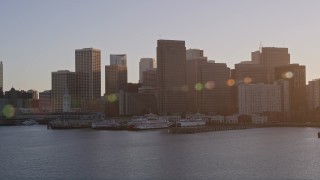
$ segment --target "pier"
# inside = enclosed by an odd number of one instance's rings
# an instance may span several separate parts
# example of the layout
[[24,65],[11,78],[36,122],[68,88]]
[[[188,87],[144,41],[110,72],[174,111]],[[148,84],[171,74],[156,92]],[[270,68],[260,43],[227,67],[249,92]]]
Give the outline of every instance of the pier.
[[206,132],[218,131],[235,130],[248,129],[265,127],[267,126],[255,125],[225,125],[223,126],[208,126],[190,127],[173,127],[168,130],[169,133],[178,134],[190,134]]

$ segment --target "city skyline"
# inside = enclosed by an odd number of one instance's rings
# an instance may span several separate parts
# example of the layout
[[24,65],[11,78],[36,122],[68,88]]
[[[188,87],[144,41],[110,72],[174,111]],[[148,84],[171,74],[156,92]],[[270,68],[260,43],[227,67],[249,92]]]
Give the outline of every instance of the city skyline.
[[[145,57],[156,58],[156,39],[173,39],[186,41],[186,48],[196,48],[203,49],[209,60],[215,60],[219,63],[227,63],[228,67],[234,68],[234,65],[242,61],[250,60],[251,53],[259,49],[260,44],[265,47],[287,47],[291,56],[291,62],[306,65],[307,81],[320,77],[317,67],[320,56],[317,52],[317,43],[320,39],[317,35],[320,29],[316,22],[320,15],[316,9],[320,3],[316,1],[310,1],[306,3],[295,1],[285,1],[277,2],[277,7],[273,5],[275,1],[262,2],[248,1],[229,1],[225,2],[213,1],[185,1],[182,7],[180,1],[142,1],[138,2],[122,1],[95,1],[89,4],[85,1],[69,2],[45,2],[31,1],[26,2],[8,1],[0,3],[0,19],[2,26],[0,33],[1,42],[6,42],[0,44],[0,60],[4,65],[4,90],[9,90],[12,86],[22,90],[35,89],[40,92],[51,88],[51,72],[59,70],[67,70],[74,71],[74,49],[91,47],[100,49],[102,53],[101,58],[101,72],[104,72],[104,66],[109,64],[109,54],[127,54],[128,72],[128,82],[139,82],[139,60]],[[102,73],[101,95],[104,91],[104,73]],[[177,7],[181,7],[178,15],[175,11]],[[21,76],[15,76],[18,71]],[[86,7],[85,14],[81,14]],[[167,13],[161,15],[161,11]],[[93,28],[87,24],[93,24]]]

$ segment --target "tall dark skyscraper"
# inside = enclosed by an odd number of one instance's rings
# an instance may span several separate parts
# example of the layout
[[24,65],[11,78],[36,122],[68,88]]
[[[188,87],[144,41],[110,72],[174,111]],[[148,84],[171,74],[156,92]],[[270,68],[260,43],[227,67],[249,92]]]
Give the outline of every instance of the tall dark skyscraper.
[[194,113],[196,113],[200,111],[200,92],[196,90],[195,86],[199,83],[201,82],[200,75],[200,68],[201,66],[206,64],[207,62],[207,57],[203,57],[203,50],[197,49],[188,49],[186,52],[187,58],[187,62],[186,66],[187,70],[187,74],[186,75],[188,88],[187,99],[187,112]]
[[101,97],[101,53],[99,49],[89,48],[85,48],[83,49],[79,49],[75,50],[75,70],[76,76],[77,98],[77,103],[81,104],[82,101],[86,101],[95,100]]
[[224,113],[231,110],[230,108],[231,106],[231,87],[227,86],[227,82],[230,78],[230,70],[225,63],[216,63],[213,61],[208,61],[207,63],[200,66],[199,77],[200,81],[202,85],[200,92],[200,99],[201,109],[200,107],[202,113],[211,113],[209,114],[218,113]]
[[256,51],[254,55],[255,57],[254,59],[260,59],[260,63],[266,68],[267,74],[267,82],[269,83],[273,83],[275,79],[275,68],[281,66],[289,65],[290,63],[290,55],[288,52],[288,48],[283,48],[267,47],[263,47],[259,58],[257,53]]
[[245,83],[244,81],[251,81],[246,83],[268,83],[267,82],[267,75],[266,77],[267,72],[265,67],[263,65],[259,64],[252,63],[250,60],[249,62],[245,61],[247,62],[243,62],[236,64],[235,63],[234,77],[237,83]]
[[186,49],[184,41],[168,40],[157,40],[157,67],[158,87],[157,91],[158,107],[159,113],[163,115],[167,114],[180,113],[180,114],[186,112],[186,96],[188,88],[186,84]]

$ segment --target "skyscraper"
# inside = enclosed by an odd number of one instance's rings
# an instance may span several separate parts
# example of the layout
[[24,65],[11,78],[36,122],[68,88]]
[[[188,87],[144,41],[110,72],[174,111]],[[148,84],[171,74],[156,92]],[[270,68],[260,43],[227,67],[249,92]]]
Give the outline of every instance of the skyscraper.
[[3,92],[3,64],[1,60],[0,65],[0,88]]
[[158,87],[157,91],[158,107],[159,113],[164,115],[166,114],[181,113],[186,112],[186,91],[189,89],[186,85],[186,49],[184,41],[168,40],[157,40],[157,65]]
[[110,65],[116,65],[114,64],[121,65],[125,65],[126,67],[127,63],[127,58],[126,54],[110,54]]
[[196,59],[200,57],[204,57],[203,53],[204,54],[203,50],[199,49],[188,49],[186,52],[186,59],[189,60]]
[[120,90],[126,91],[127,87],[127,67],[126,65],[122,65],[112,64],[113,65],[109,65],[105,66],[105,95],[109,95],[115,93],[119,93]]
[[282,66],[275,68],[275,76],[276,80],[283,79],[289,81],[289,97],[290,105],[289,107],[290,111],[298,111],[307,107],[306,86],[306,75],[305,66],[297,64],[291,64],[289,65]]
[[261,55],[260,51],[254,51],[256,52],[251,52],[251,62],[254,64],[260,64],[261,63],[260,58],[261,60]]
[[200,75],[200,68],[202,65],[207,63],[207,57],[203,57],[203,50],[195,49],[188,49],[186,52],[187,59],[186,66],[187,71],[186,75],[188,88],[187,97],[187,112],[194,113],[198,112],[200,109],[200,92],[195,89],[196,84],[201,82]]
[[290,55],[288,52],[288,48],[283,48],[267,47],[263,47],[261,52],[260,59],[260,63],[266,68],[267,74],[267,82],[272,84],[274,82],[275,78],[275,68],[281,66],[289,65],[290,63]]
[[259,64],[255,64],[250,61],[249,62],[245,61],[247,62],[243,62],[236,64],[235,63],[234,77],[237,83],[242,83],[240,82],[248,81],[245,83],[254,83],[252,84],[259,83],[267,83],[267,75],[266,77],[267,72],[265,67],[263,65]]
[[51,107],[54,113],[55,112],[62,112],[63,110],[63,98],[66,91],[68,91],[71,98],[71,107],[75,107],[76,87],[76,79],[75,72],[71,72],[67,70],[60,70],[62,71],[52,72],[52,81],[51,100]]
[[207,63],[200,66],[199,76],[200,82],[200,86],[196,87],[200,93],[200,108],[202,113],[212,113],[210,114],[217,113],[224,114],[230,112],[231,102],[231,87],[227,85],[227,82],[230,78],[230,70],[225,63],[216,63],[213,61],[208,61]]
[[87,101],[99,99],[101,96],[101,53],[99,49],[89,48],[85,48],[83,49],[79,49],[75,50],[75,71],[76,75],[77,97],[77,102],[80,106],[82,101]]
[[152,58],[141,58],[139,64],[139,83],[142,83],[143,85],[143,72],[147,70],[155,68],[155,60]]
[[309,81],[307,90],[308,94],[308,107],[311,112],[313,110],[320,107],[320,79],[315,79],[311,81]]
[[45,90],[47,91],[39,92],[39,107],[45,109],[50,109],[51,107],[51,90]]

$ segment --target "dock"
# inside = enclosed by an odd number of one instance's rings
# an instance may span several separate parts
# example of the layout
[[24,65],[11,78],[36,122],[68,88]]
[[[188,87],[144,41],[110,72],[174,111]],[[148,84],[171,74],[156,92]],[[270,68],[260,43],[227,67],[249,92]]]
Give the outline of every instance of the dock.
[[235,130],[247,129],[258,128],[262,127],[264,126],[256,125],[227,125],[223,126],[207,126],[189,127],[173,127],[168,130],[169,133],[178,134],[190,134],[206,132],[218,131]]

